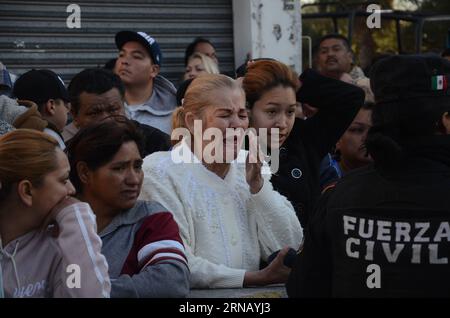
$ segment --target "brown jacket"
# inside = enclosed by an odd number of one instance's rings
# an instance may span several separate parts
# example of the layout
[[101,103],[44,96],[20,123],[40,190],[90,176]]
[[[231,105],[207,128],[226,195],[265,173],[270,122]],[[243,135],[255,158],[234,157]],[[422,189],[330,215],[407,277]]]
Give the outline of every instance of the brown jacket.
[[29,108],[26,112],[17,117],[13,124],[17,128],[25,128],[37,130],[42,131],[46,128],[48,124],[46,120],[44,120],[38,110],[38,106],[34,103],[30,101],[23,101],[19,100],[17,104],[23,105]]

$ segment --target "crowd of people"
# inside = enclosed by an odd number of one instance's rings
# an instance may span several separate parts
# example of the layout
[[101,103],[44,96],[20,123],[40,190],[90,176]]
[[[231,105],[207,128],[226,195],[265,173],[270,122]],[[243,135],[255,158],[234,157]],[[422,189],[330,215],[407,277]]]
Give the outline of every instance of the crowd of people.
[[[116,33],[117,58],[107,62],[104,68],[88,68],[73,76],[67,88],[59,76],[50,70],[33,69],[15,78],[3,69],[0,100],[0,297],[189,297],[190,289],[241,288],[285,283],[288,297],[351,297],[450,296],[446,281],[450,276],[450,206],[445,197],[450,195],[450,67],[448,60],[436,55],[386,56],[375,63],[367,75],[357,65],[349,42],[343,35],[329,34],[319,40],[315,55],[315,67],[299,74],[279,60],[264,58],[246,61],[232,76],[222,74],[214,45],[208,39],[197,38],[186,48],[184,81],[177,88],[160,74],[164,60],[158,42],[145,32],[123,31]],[[371,276],[373,265],[378,272]]]

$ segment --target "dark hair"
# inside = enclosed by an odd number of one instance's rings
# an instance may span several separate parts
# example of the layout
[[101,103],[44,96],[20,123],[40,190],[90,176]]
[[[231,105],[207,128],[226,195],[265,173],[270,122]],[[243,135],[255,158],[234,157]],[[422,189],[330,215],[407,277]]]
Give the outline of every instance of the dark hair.
[[112,116],[98,123],[94,123],[79,131],[69,142],[65,151],[68,157],[71,169],[70,174],[70,179],[77,192],[81,194],[82,188],[82,184],[79,178],[76,167],[79,162],[85,162],[90,170],[95,170],[108,163],[115,155],[123,144],[130,141],[134,141],[138,148],[141,157],[143,156],[144,146],[144,138],[133,122],[122,116]]
[[117,63],[117,58],[113,58],[109,60],[104,64],[103,68],[106,69],[113,71],[115,67],[116,61]]
[[123,98],[125,94],[125,89],[120,77],[109,70],[101,68],[93,68],[91,69],[86,69],[74,76],[70,83],[68,88],[71,105],[74,114],[77,114],[79,110],[79,97],[83,92],[97,94],[102,94],[114,88],[118,89]]
[[319,39],[318,44],[315,49],[315,53],[317,53],[320,46],[325,40],[332,39],[336,39],[341,40],[348,51],[352,51],[350,43],[347,37],[344,36],[340,34],[327,34]]
[[183,100],[185,95],[188,88],[191,84],[194,78],[192,78],[184,81],[180,84],[177,90],[176,97],[177,102],[177,106],[182,106],[182,100]]
[[450,48],[446,48],[441,54],[441,57],[445,57],[450,56]]
[[366,101],[361,108],[361,109],[373,111],[376,105],[375,103],[370,101]]
[[440,119],[445,112],[450,111],[449,97],[439,97],[431,98],[427,97],[417,98],[405,99],[397,102],[385,103],[379,103],[373,108],[372,115],[372,120],[373,124],[368,133],[366,141],[366,148],[374,160],[376,165],[385,170],[389,170],[394,169],[405,160],[409,150],[414,147],[415,141],[421,138],[434,135],[442,129],[439,125]]
[[186,67],[187,65],[189,57],[195,52],[195,50],[196,46],[201,43],[206,43],[210,45],[215,49],[216,49],[212,42],[205,38],[197,37],[195,40],[188,45],[185,51],[184,64]]

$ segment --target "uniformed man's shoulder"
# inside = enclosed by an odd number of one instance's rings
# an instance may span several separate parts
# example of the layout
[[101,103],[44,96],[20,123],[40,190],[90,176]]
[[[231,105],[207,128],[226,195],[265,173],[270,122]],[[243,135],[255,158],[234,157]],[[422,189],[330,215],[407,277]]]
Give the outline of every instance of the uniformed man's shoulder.
[[355,187],[353,186],[359,187],[362,185],[367,185],[371,180],[376,181],[374,180],[379,180],[380,176],[379,172],[375,169],[373,165],[369,165],[364,167],[350,171],[342,178],[337,181],[334,188],[341,190],[342,189],[344,190],[349,188],[347,187]]
[[322,197],[325,197],[328,202],[329,206],[340,205],[348,200],[353,201],[358,201],[371,194],[375,189],[379,189],[383,187],[382,183],[387,182],[380,175],[378,171],[371,165],[354,170],[348,173],[342,178],[326,187],[322,192]]

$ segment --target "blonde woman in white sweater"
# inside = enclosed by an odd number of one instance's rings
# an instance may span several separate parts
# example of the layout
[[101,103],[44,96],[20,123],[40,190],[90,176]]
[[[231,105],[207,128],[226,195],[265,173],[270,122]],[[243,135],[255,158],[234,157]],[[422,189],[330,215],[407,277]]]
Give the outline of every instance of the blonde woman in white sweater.
[[[191,288],[238,288],[248,286],[260,286],[277,283],[285,283],[289,274],[289,268],[283,265],[283,259],[287,252],[287,247],[298,248],[303,236],[302,229],[290,202],[273,189],[269,180],[270,174],[266,177],[261,174],[262,163],[250,163],[245,152],[240,150],[243,137],[242,133],[236,138],[218,140],[222,147],[210,152],[217,157],[213,158],[205,157],[213,142],[201,137],[209,127],[226,136],[226,130],[231,128],[235,131],[248,129],[248,119],[245,104],[245,94],[237,81],[223,75],[205,75],[195,79],[187,90],[182,107],[178,108],[173,116],[173,128],[187,128],[185,137],[169,152],[157,152],[144,159],[143,171],[145,175],[141,199],[158,201],[174,214],[184,243],[191,273]],[[260,269],[260,261],[267,261],[268,256],[279,249],[283,250],[265,269]],[[226,158],[225,162],[221,162],[219,154]],[[201,129],[195,128],[201,122]]]

